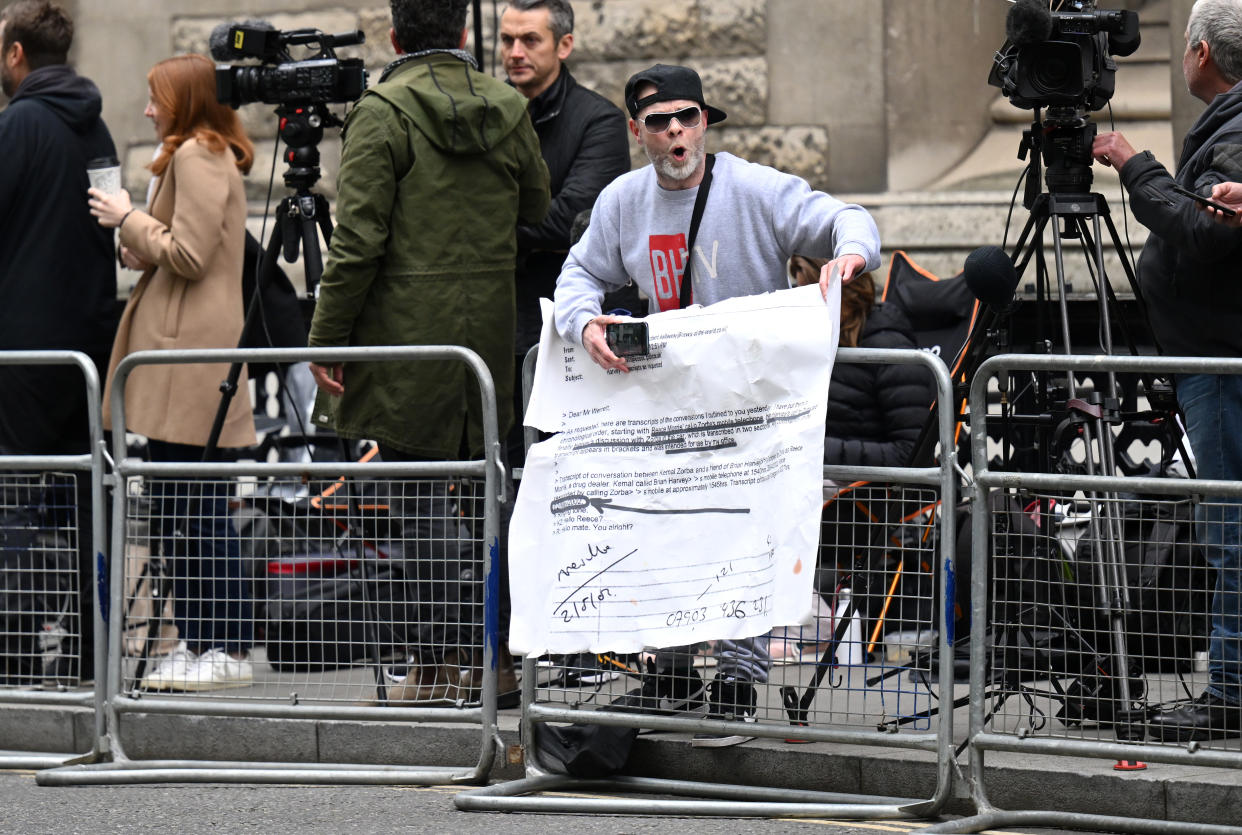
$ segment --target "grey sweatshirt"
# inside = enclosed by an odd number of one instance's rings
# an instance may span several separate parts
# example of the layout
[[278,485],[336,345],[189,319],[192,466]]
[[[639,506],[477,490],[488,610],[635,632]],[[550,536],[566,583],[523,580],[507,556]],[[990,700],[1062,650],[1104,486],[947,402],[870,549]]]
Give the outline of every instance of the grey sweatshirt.
[[[832,258],[854,253],[866,259],[866,270],[875,270],[880,264],[880,240],[874,221],[864,209],[811,189],[806,180],[720,152],[716,157],[713,178],[696,241],[692,275],[694,303],[708,305],[730,298],[788,288],[785,263],[792,254]],[[600,311],[602,295],[633,280],[651,301],[652,312],[679,308],[680,281],[687,258],[686,241],[698,188],[672,191],[659,187],[652,165],[614,179],[598,196],[586,235],[570,251],[555,290],[555,325],[564,340],[580,345],[582,330]]]

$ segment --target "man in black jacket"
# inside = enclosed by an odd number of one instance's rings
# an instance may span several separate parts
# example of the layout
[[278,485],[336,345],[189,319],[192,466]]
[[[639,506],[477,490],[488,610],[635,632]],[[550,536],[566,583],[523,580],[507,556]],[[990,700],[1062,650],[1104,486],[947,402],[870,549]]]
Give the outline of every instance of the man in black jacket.
[[[631,168],[625,115],[620,109],[601,96],[579,85],[563,63],[573,51],[573,12],[568,0],[511,0],[501,18],[501,54],[509,81],[530,100],[529,110],[550,175],[552,204],[542,224],[517,227],[519,252],[516,279],[517,325],[516,344],[518,382],[515,388],[517,414],[521,414],[521,361],[529,349],[539,341],[542,323],[539,298],[551,298],[570,243],[570,231],[576,215],[592,206],[603,187]],[[509,438],[510,463],[517,467],[524,459],[520,421]]]
[[[116,156],[114,143],[101,117],[102,103],[98,88],[65,64],[74,24],[62,9],[45,0],[21,0],[0,13],[1,80],[10,104],[0,115],[0,144],[6,159],[0,170],[0,349],[72,349],[82,351],[106,365],[115,326],[116,268],[113,233],[94,222],[87,205],[87,164],[91,159]],[[87,444],[84,390],[80,373],[61,375],[46,367],[29,374],[3,367],[5,396],[0,404],[0,447],[6,451],[53,454],[85,451]]]
[[[1189,91],[1208,105],[1187,134],[1175,175],[1171,175],[1147,150],[1138,154],[1120,133],[1103,133],[1093,141],[1094,159],[1117,169],[1129,194],[1133,213],[1151,232],[1138,262],[1138,277],[1153,332],[1165,355],[1204,357],[1242,357],[1242,283],[1238,279],[1239,256],[1242,252],[1242,230],[1216,223],[1191,200],[1172,191],[1175,184],[1206,196],[1217,183],[1242,178],[1242,0],[1198,0],[1190,13],[1182,64]],[[1148,731],[1157,739],[1184,742],[1242,735],[1242,548],[1238,539],[1242,516],[1239,499],[1217,496],[1198,506],[1197,518],[1209,561],[1218,571],[1212,606],[1208,686],[1192,704],[1153,716]],[[1177,374],[1175,386],[1199,478],[1242,480],[1242,375]]]
[[[0,167],[0,350],[71,349],[82,351],[105,368],[115,327],[116,266],[112,232],[96,224],[87,207],[87,161],[116,155],[115,147],[101,116],[101,96],[95,85],[66,66],[74,26],[66,11],[46,0],[20,0],[0,11],[0,85],[10,102],[0,114],[0,148],[5,158]],[[89,450],[88,407],[82,373],[74,366],[0,366],[0,454],[77,454]],[[68,484],[39,494],[36,487],[19,488],[15,476],[5,477],[6,512],[0,526],[26,528],[66,524],[63,513],[71,502],[78,506],[80,613],[89,612],[91,559],[89,490],[84,482],[73,500]],[[81,635],[82,678],[90,677],[90,616],[66,627],[71,636]],[[32,504],[54,508],[55,519],[27,507]],[[42,672],[58,677],[67,671],[46,669]]]

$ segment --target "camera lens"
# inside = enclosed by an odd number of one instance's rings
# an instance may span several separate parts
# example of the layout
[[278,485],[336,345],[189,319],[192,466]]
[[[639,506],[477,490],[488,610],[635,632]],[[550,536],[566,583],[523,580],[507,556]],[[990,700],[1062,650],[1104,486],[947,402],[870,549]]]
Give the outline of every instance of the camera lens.
[[1043,100],[1048,103],[1074,101],[1085,93],[1087,78],[1084,66],[1084,53],[1079,44],[1067,41],[1051,41],[1024,49],[1020,57],[1020,62],[1024,75],[1023,94],[1028,98]]
[[1031,69],[1031,80],[1033,87],[1041,93],[1056,93],[1061,91],[1072,83],[1072,67],[1059,56],[1049,56],[1046,60]]

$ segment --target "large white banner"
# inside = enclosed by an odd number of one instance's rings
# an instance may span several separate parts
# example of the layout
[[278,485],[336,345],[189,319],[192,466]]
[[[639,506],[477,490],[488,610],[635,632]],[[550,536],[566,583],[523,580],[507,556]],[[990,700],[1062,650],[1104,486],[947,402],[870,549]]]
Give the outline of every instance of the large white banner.
[[548,301],[534,388],[526,423],[557,435],[530,448],[510,529],[511,648],[518,653],[629,652],[714,639],[751,637],[808,619],[817,557],[822,498],[822,459],[828,387],[838,342],[840,287],[835,281],[826,305],[817,285],[649,316],[650,355],[629,360],[630,374],[603,371],[582,348],[562,341],[551,326]]

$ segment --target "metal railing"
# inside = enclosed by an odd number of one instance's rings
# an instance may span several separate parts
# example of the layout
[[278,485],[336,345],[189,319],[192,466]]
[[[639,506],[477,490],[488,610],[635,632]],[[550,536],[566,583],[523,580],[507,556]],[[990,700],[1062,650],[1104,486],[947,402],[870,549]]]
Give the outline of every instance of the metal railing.
[[[1027,758],[1066,756],[1115,760],[1119,769],[1141,768],[1146,761],[1234,769],[1242,768],[1242,751],[1235,733],[1222,740],[1184,742],[1151,738],[1158,705],[1182,704],[1206,683],[1201,660],[1206,655],[1207,611],[1214,574],[1203,559],[1203,523],[1192,523],[1192,504],[1208,510],[1242,495],[1242,482],[1112,475],[1105,466],[1098,474],[1033,473],[994,469],[987,448],[987,423],[997,417],[986,407],[988,383],[999,378],[1011,392],[1025,373],[1075,374],[1140,373],[1153,375],[1242,373],[1242,361],[1223,359],[1002,355],[983,362],[972,382],[970,397],[973,478],[972,553],[972,620],[989,628],[972,629],[969,740],[971,787],[979,815],[933,827],[927,831],[972,832],[1008,825],[1039,825],[1141,832],[1242,832],[1239,828],[1051,809],[1000,810],[988,796],[985,756],[988,751],[1020,752]],[[1224,534],[1238,541],[1237,524]]]
[[[1182,704],[1204,685],[1205,618],[1213,580],[1201,548],[1214,511],[1242,496],[1242,482],[1002,470],[987,425],[998,421],[988,382],[1018,373],[1242,374],[1242,360],[1006,355],[983,363],[970,388],[972,473],[970,686],[954,678],[956,565],[954,507],[959,475],[952,455],[930,468],[824,468],[825,478],[852,486],[826,505],[815,621],[769,634],[767,681],[757,682],[753,723],[706,718],[704,689],[721,647],[692,646],[675,653],[671,694],[686,697],[666,710],[606,710],[642,690],[653,657],[608,654],[524,660],[521,697],[526,778],[456,795],[463,810],[889,819],[934,817],[953,793],[959,741],[977,816],[937,824],[927,831],[962,832],[1002,826],[1042,825],[1141,832],[1234,833],[1238,827],[1054,809],[997,809],[988,790],[987,752],[1113,760],[1125,768],[1146,762],[1242,769],[1242,742],[1232,733],[1206,740],[1157,739],[1148,726],[1159,705]],[[490,378],[478,356],[456,347],[374,349],[152,352],[125,359],[114,390],[113,415],[124,426],[124,383],[137,366],[154,363],[258,361],[448,360],[466,362],[480,380],[488,454],[484,460],[431,463],[144,463],[129,456],[123,430],[114,434],[115,473],[108,478],[97,410],[91,412],[89,455],[0,457],[0,485],[20,507],[56,472],[90,480],[92,551],[105,566],[104,485],[113,486],[111,560],[95,613],[95,690],[47,689],[45,670],[0,691],[0,704],[93,707],[93,743],[74,765],[68,755],[0,751],[0,767],[41,768],[40,785],[210,781],[248,783],[482,783],[496,756],[498,610],[494,598],[503,476]],[[740,785],[635,775],[583,780],[557,773],[538,746],[547,725],[567,722],[690,735],[736,735],[909,750],[935,767],[935,786],[925,798]],[[234,719],[339,720],[378,726],[395,721],[479,725],[479,744],[461,765],[413,766],[319,762],[215,761],[195,756],[128,755],[122,724],[207,716]],[[155,672],[180,646],[178,603],[188,599],[180,549],[193,539],[184,523],[223,495],[250,593],[256,648],[252,680],[218,690],[165,688]],[[397,624],[429,624],[436,615],[417,608],[421,591],[444,595],[446,577],[419,573],[442,564],[475,565],[483,558],[482,574],[469,582],[485,599],[458,600],[462,623],[485,624],[480,642],[445,634],[398,634]],[[439,706],[394,705],[407,646],[469,647],[451,666],[466,677]],[[942,403],[951,397],[942,362],[920,352],[841,349],[838,362],[919,363],[931,369]],[[100,386],[89,358],[72,352],[12,352],[1,363],[78,365],[96,403]],[[76,558],[81,518],[74,519],[24,550]],[[565,790],[673,796],[637,799],[563,796]],[[940,411],[940,448],[954,449],[953,416]],[[307,615],[308,605],[330,599],[323,586],[336,588],[334,614]],[[956,741],[953,709],[967,706],[966,739]],[[397,507],[415,507],[415,527],[398,522]],[[432,517],[454,520],[434,532],[416,524]],[[199,496],[195,514],[177,503],[186,495]],[[416,565],[412,579],[393,570],[400,561]],[[248,618],[238,611],[222,618],[237,625]],[[841,513],[858,508],[866,523]],[[1157,544],[1173,555],[1157,562]]]
[[[88,425],[80,445],[90,451],[75,455],[0,454],[0,534],[3,538],[4,605],[0,609],[3,622],[4,686],[0,686],[0,705],[91,706],[95,711],[91,746],[79,754],[0,751],[0,768],[42,768],[59,765],[78,756],[89,762],[101,757],[100,741],[103,735],[103,681],[97,674],[90,692],[80,689],[89,665],[96,673],[104,668],[105,648],[104,626],[97,601],[104,593],[97,580],[104,567],[103,439],[98,409],[100,386],[95,364],[83,353],[67,351],[16,351],[0,353],[0,364],[8,366],[75,366],[82,372]],[[88,619],[93,625],[91,646],[82,645],[83,625]],[[90,530],[84,530],[81,509],[90,510]],[[8,391],[5,396],[20,397],[20,392]],[[86,602],[96,602],[84,612]],[[90,584],[82,590],[82,579]]]
[[[159,351],[136,353],[121,361],[113,383],[114,481],[111,617],[104,710],[108,763],[69,766],[39,773],[41,786],[169,781],[428,784],[485,782],[496,755],[497,622],[494,577],[504,479],[493,382],[480,357],[458,346],[377,348]],[[140,366],[197,363],[288,363],[307,360],[318,363],[383,361],[464,363],[479,382],[486,458],[441,462],[144,462],[127,455],[124,392],[128,380]],[[160,716],[478,724],[479,746],[462,752],[462,765],[404,766],[307,762],[223,762],[187,757],[128,757],[121,732],[123,716]],[[247,647],[252,627],[257,647],[248,662],[226,652]],[[407,670],[407,647],[420,653]]]

